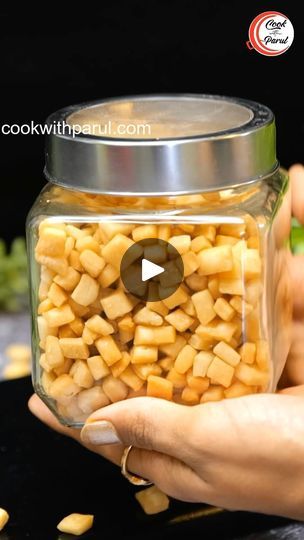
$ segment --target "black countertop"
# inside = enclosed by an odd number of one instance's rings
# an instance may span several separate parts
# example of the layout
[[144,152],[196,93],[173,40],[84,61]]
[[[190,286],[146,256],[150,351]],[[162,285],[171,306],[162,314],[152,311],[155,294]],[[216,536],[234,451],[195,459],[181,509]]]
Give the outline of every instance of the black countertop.
[[[73,441],[55,433],[43,425],[28,412],[26,402],[32,391],[30,379],[26,378],[13,381],[0,383],[0,505],[10,513],[10,521],[0,535],[0,540],[62,540],[74,537],[58,533],[56,524],[66,515],[73,512],[95,514],[94,528],[80,538],[86,539],[131,538],[159,539],[195,538],[229,540],[237,539],[250,540],[279,539],[283,540],[304,539],[304,524],[294,522],[276,517],[240,512],[208,513],[209,507],[183,503],[172,500],[170,510],[156,516],[145,516],[134,497],[135,490],[121,475],[119,469],[98,456],[89,452]],[[197,519],[189,519],[191,513]]]

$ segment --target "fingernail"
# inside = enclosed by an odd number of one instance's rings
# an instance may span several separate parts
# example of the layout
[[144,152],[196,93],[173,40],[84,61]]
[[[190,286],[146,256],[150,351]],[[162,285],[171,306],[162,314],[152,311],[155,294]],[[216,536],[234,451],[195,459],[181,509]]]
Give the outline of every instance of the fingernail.
[[107,421],[98,421],[85,424],[81,431],[81,438],[84,443],[95,445],[102,445],[122,443],[114,426],[111,422]]

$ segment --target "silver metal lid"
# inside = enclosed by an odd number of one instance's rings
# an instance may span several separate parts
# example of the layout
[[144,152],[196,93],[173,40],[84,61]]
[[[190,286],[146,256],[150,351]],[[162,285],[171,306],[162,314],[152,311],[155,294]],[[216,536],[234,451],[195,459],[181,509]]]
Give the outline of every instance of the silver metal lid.
[[270,109],[258,103],[236,98],[207,95],[147,95],[112,99],[68,107],[52,114],[47,121],[49,132],[47,137],[45,175],[51,182],[73,189],[89,192],[122,195],[143,195],[148,196],[185,194],[216,190],[251,182],[270,174],[277,168],[274,117]]

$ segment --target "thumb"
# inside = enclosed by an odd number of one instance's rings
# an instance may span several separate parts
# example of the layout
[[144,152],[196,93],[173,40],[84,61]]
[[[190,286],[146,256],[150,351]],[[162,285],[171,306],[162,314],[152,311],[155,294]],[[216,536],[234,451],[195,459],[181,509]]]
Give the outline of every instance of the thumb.
[[186,443],[191,437],[192,416],[196,408],[177,404],[157,398],[140,397],[115,403],[94,412],[87,420],[81,432],[81,439],[87,444],[93,444],[100,445],[118,443],[125,445],[132,445],[144,449],[153,450],[170,455],[182,460],[186,457]]

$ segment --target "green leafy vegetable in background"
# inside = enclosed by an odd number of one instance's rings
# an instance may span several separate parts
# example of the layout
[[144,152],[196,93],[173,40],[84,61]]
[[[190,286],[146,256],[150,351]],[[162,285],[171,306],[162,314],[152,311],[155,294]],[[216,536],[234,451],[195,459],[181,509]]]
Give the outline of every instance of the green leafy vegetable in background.
[[0,309],[10,311],[19,311],[25,308],[28,303],[28,288],[27,265],[26,247],[24,238],[15,238],[13,242],[12,241],[10,252],[7,251],[5,242],[0,239]]
[[301,225],[299,223],[294,217],[292,220],[291,241],[291,245],[293,253],[298,254],[304,254],[304,227]]

